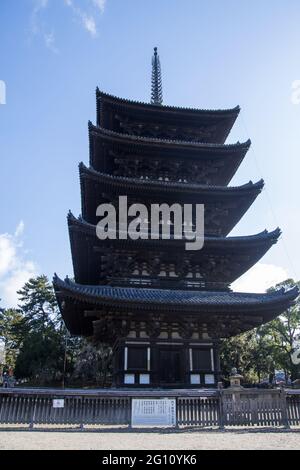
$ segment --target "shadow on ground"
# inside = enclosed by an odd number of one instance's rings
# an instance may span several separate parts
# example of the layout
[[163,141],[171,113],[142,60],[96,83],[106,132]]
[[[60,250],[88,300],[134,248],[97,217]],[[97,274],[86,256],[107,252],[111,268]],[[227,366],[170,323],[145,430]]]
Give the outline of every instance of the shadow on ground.
[[210,433],[229,434],[227,433],[242,434],[257,434],[270,433],[281,434],[296,433],[300,434],[300,427],[290,429],[282,428],[262,427],[264,428],[248,428],[250,427],[241,428],[229,427],[225,429],[196,427],[190,428],[189,427],[169,429],[153,428],[148,428],[112,427],[105,427],[87,426],[83,428],[74,426],[70,427],[49,427],[35,426],[32,430],[27,426],[9,426],[7,427],[0,427],[0,434],[6,432],[22,432],[26,433],[31,432],[73,433],[122,433],[127,434],[142,433],[147,434],[152,433],[164,435],[169,434],[203,433],[205,434]]

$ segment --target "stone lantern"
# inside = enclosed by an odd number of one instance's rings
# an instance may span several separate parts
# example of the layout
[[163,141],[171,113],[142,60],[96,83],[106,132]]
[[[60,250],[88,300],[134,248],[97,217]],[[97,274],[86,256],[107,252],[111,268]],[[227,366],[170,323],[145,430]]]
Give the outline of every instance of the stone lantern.
[[229,376],[230,382],[230,388],[233,389],[239,389],[243,388],[241,385],[241,381],[243,378],[243,376],[239,374],[238,373],[236,368],[232,368],[230,378]]

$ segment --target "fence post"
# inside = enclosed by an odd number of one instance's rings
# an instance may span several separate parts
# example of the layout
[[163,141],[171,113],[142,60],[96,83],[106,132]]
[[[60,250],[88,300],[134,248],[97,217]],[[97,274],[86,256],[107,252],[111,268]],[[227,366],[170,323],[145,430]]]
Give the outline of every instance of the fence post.
[[280,397],[282,412],[282,422],[283,426],[287,429],[290,429],[287,407],[287,395],[285,389],[282,387],[280,390]]
[[176,422],[175,429],[179,429],[179,401],[178,397],[175,397],[175,404],[176,414],[175,412],[176,416]]
[[218,390],[219,415],[219,428],[220,430],[224,430],[225,429],[224,422],[224,416],[223,399],[223,390],[221,389]]
[[31,416],[31,420],[29,425],[29,429],[32,430],[33,430],[35,421],[36,409],[37,405],[38,397],[35,397],[34,399],[34,403],[33,410]]
[[129,427],[128,425],[129,429],[132,429],[132,397],[129,397]]
[[81,417],[80,422],[81,420],[80,426],[80,430],[84,430],[84,406],[85,398],[83,395],[81,398]]

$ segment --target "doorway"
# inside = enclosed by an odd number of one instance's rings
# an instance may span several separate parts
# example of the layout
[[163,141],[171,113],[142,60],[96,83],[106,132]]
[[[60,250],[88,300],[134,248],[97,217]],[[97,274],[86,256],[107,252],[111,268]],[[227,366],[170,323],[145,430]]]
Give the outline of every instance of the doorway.
[[160,348],[158,356],[159,362],[158,361],[159,383],[162,385],[181,385],[183,381],[182,376],[182,352],[180,348],[176,347],[166,347]]

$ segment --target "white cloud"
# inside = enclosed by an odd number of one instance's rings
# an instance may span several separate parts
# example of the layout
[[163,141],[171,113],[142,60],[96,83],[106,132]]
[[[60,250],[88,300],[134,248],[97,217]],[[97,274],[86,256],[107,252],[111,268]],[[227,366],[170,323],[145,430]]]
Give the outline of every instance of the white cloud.
[[48,4],[48,0],[35,0],[34,6],[31,15],[31,33],[35,35],[39,34],[41,30],[40,15],[41,11],[47,8]]
[[83,14],[82,17],[82,21],[85,28],[92,36],[96,36],[97,34],[97,29],[95,20],[93,16],[88,16],[85,14]]
[[[87,11],[86,9],[79,8],[74,0],[64,0],[64,3],[72,10],[73,14],[79,21],[87,32],[93,37],[96,37],[98,33],[97,28],[97,23],[95,15],[91,10]],[[91,7],[92,7],[102,14],[104,13],[106,2],[106,0],[90,0],[89,2]]]
[[46,8],[47,8],[48,4],[48,0],[35,0],[35,1],[31,16],[31,21],[32,33],[34,34],[38,34],[40,30],[40,25],[39,16],[40,12]]
[[104,13],[105,8],[106,4],[106,0],[92,0],[92,2],[95,6],[95,7],[99,9],[101,13]]
[[[85,7],[82,7],[82,1],[76,0],[59,0],[63,3],[71,10],[74,18],[76,18],[83,27],[92,37],[96,37],[98,33],[97,22],[99,15],[104,13],[106,5],[106,0],[86,0]],[[34,5],[31,14],[31,23],[30,32],[32,36],[38,36],[42,38],[46,47],[54,53],[59,53],[55,43],[55,36],[53,31],[49,31],[42,19],[43,11],[52,4],[56,3],[51,0],[34,0]]]
[[31,26],[30,31],[32,36],[40,36],[43,40],[46,46],[50,51],[54,53],[58,53],[58,49],[55,45],[55,36],[53,31],[49,32],[42,21],[41,18],[42,11],[46,9],[49,5],[49,0],[35,0],[34,6],[31,15]]
[[52,33],[44,33],[44,39],[46,47],[54,53],[58,53],[58,50],[56,46],[55,45],[55,39],[54,32],[50,32]]
[[15,237],[19,237],[24,233],[25,225],[23,220],[21,220],[16,229],[15,233]]
[[31,260],[26,259],[26,253],[23,247],[23,243],[21,236],[23,235],[25,226],[23,221],[21,221],[16,228],[14,235],[8,234],[9,233],[0,234],[0,292],[1,306],[8,307],[15,307],[18,303],[17,291],[21,288],[28,279],[38,274],[38,266]]
[[1,304],[7,307],[16,307],[18,304],[18,298],[17,291],[20,290],[29,279],[37,275],[37,268],[34,262],[28,261],[21,261],[20,266],[11,272],[7,277],[4,282],[0,282],[0,295],[2,300]]
[[15,259],[16,253],[16,247],[14,243],[12,242],[12,238],[10,235],[6,234],[1,234],[0,237],[0,277],[4,275],[13,265]]
[[258,263],[251,269],[246,273],[232,285],[233,290],[240,292],[244,292],[263,293],[269,288],[287,279],[289,276],[286,270],[282,267],[271,264]]

